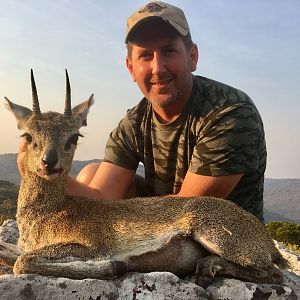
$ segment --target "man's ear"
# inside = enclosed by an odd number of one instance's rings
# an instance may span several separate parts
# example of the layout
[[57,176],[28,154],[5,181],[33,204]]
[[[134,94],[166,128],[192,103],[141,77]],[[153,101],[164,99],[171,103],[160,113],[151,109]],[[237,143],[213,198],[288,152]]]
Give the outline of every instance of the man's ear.
[[136,82],[136,81],[133,69],[132,63],[132,59],[130,57],[126,56],[126,65],[128,70],[131,75],[133,81]]
[[198,59],[199,57],[198,48],[196,44],[193,44],[190,51],[191,65],[191,72],[194,72],[197,68]]

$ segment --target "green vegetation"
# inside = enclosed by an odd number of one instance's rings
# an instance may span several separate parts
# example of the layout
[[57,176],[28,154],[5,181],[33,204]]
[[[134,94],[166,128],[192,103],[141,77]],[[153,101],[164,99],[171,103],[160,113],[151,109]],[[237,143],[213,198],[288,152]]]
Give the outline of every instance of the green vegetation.
[[17,201],[19,186],[16,185],[7,181],[0,180],[0,227],[4,221],[8,219],[15,219],[16,210],[17,206]]
[[266,226],[272,237],[274,239],[282,243],[289,249],[299,254],[300,254],[300,224],[298,224],[290,222],[280,222],[276,221],[278,222],[271,222],[268,224]]

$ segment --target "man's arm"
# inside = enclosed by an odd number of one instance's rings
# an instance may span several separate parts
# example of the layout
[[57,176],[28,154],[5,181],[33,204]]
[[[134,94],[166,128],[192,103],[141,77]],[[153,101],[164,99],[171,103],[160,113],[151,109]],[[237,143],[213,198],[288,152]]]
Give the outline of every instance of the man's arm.
[[[91,180],[86,181],[83,177],[82,173],[75,179],[69,177],[67,183],[66,190],[67,194],[71,195],[82,196],[97,199],[103,199],[107,200],[114,199],[122,199],[136,196],[135,195],[134,177],[135,171],[133,170],[129,170],[107,162],[103,162],[99,165],[97,165],[97,169],[92,172]],[[87,172],[89,170],[84,170]]]
[[256,109],[250,104],[237,104],[230,106],[226,106],[215,112],[214,118],[207,122],[203,130],[203,134],[194,148],[188,171],[184,179],[180,190],[177,196],[191,196],[200,195],[227,198],[235,188],[246,172],[255,172],[259,166],[259,157],[260,145],[264,135],[262,123],[259,115]]
[[225,199],[233,190],[236,186],[244,174],[239,174],[224,176],[216,176],[218,177],[198,175],[190,172],[187,172],[180,191],[177,195],[181,197],[194,196],[210,196],[223,198]]

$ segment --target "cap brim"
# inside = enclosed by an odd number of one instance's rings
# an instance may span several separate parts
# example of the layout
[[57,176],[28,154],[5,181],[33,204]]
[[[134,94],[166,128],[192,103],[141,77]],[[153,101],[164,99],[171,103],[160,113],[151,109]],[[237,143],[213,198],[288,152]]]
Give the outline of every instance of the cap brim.
[[189,32],[190,31],[188,31],[180,25],[177,23],[173,21],[169,20],[164,20],[167,22],[172,26],[173,26],[176,31],[183,36],[187,36]]

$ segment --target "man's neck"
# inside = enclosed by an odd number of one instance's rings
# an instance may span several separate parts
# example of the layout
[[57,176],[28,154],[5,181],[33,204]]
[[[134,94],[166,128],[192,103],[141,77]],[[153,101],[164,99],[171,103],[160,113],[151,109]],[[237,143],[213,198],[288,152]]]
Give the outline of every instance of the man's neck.
[[160,123],[165,124],[170,123],[176,120],[180,115],[183,110],[186,103],[181,107],[177,107],[175,108],[173,104],[172,107],[165,108],[157,107],[153,106],[153,110],[157,119]]

